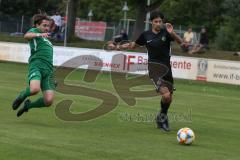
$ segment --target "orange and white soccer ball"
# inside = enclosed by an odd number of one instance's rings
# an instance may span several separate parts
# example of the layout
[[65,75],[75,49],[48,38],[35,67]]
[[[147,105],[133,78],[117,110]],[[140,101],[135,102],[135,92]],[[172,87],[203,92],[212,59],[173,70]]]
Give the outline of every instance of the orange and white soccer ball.
[[192,144],[192,142],[193,142],[195,138],[195,134],[194,134],[193,130],[190,129],[190,128],[184,127],[186,128],[181,128],[177,133],[177,141],[181,144]]

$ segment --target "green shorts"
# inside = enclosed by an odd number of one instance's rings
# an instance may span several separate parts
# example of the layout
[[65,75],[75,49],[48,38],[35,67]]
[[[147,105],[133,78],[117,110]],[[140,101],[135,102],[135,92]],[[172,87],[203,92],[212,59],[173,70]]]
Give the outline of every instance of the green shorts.
[[55,84],[53,76],[53,72],[51,70],[47,69],[43,69],[36,66],[30,66],[28,74],[28,84],[30,84],[30,81],[33,80],[40,80],[41,88],[42,91],[51,90],[55,90]]

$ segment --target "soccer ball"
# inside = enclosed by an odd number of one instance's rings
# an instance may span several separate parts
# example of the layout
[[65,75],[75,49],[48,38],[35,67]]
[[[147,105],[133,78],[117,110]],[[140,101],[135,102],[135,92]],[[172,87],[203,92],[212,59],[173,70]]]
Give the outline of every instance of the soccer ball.
[[193,131],[189,128],[185,127],[186,128],[181,128],[177,133],[177,141],[181,144],[192,144],[193,140],[194,142],[195,136],[195,135]]

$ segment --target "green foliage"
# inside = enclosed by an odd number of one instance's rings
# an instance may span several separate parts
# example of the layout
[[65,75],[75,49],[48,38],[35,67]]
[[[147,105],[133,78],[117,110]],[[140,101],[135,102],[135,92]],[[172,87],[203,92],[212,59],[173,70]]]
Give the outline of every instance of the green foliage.
[[[221,49],[239,50],[239,44],[240,12],[240,0],[210,0],[206,1],[198,0],[151,0],[151,5],[158,1],[160,5],[159,8],[165,14],[167,21],[172,23],[175,25],[192,26],[194,31],[200,31],[200,27],[203,26],[207,27],[208,33],[211,40],[215,39],[217,46]],[[75,0],[77,7],[77,11],[76,16],[88,20],[88,13],[90,9],[93,11],[92,21],[96,21],[119,22],[123,18],[124,14],[122,10],[125,1],[128,2],[129,11],[127,13],[127,18],[138,19],[137,10],[140,5],[147,4],[147,0]],[[25,16],[25,22],[28,22],[27,18],[29,19],[34,14],[41,10],[46,12],[47,14],[52,15],[56,10],[60,10],[61,14],[65,16],[66,6],[66,0],[2,0],[0,4],[0,21],[6,21],[14,19],[21,19],[22,14]],[[135,28],[135,32],[139,27],[141,31],[141,27],[142,26],[138,25],[138,28]]]
[[215,32],[219,25],[222,19],[221,14],[222,7],[221,5],[223,1],[224,0],[210,0],[206,1],[198,0],[165,0],[163,4],[162,4],[160,8],[162,12],[164,12],[167,18],[167,20],[176,25],[191,26],[198,31],[201,26],[203,26],[207,27],[210,37],[214,37],[215,36]]
[[217,36],[216,41],[217,47],[224,50],[232,50],[233,48],[232,44],[233,42],[235,33],[234,33],[232,28],[228,26],[222,26],[217,32]]
[[[113,21],[118,21],[123,18],[124,14],[124,13],[122,10],[125,0],[110,0],[112,1],[106,0],[90,0],[88,1],[89,5],[88,10],[92,9],[93,11],[93,19],[96,20],[101,20],[110,22]],[[128,5],[129,10],[127,13],[127,18],[134,18],[135,8],[134,6],[130,6],[129,2]],[[87,14],[87,12],[85,15],[86,18]]]
[[49,14],[53,13],[52,12],[57,10],[58,8],[57,4],[59,3],[59,0],[2,0],[0,4],[0,18],[7,17],[4,19],[8,19],[13,17],[18,18],[22,16],[23,15],[26,17],[31,17],[35,14],[39,12],[39,10],[46,12]]
[[220,29],[218,30],[216,39],[216,43],[219,49],[227,50],[238,51],[240,50],[240,35],[239,31],[240,25],[240,17],[239,19],[240,11],[240,5],[239,0],[226,0],[223,4],[224,10],[225,8],[224,20]]

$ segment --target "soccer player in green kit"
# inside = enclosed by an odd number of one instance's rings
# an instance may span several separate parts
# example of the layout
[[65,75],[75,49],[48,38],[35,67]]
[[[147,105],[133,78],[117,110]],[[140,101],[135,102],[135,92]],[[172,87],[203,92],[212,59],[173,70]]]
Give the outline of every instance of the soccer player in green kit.
[[[53,77],[53,47],[51,43],[47,38],[49,37],[50,23],[50,19],[45,15],[37,14],[33,16],[33,27],[23,37],[28,40],[30,47],[31,51],[31,55],[28,61],[29,65],[28,66],[28,85],[25,90],[20,93],[14,101],[12,105],[13,110],[17,110],[23,101],[24,103],[23,107],[18,110],[17,115],[19,118],[24,112],[28,112],[29,109],[47,107],[52,105],[54,97],[54,91],[55,87]],[[27,97],[37,94],[42,89],[43,96],[35,101],[31,102]]]

